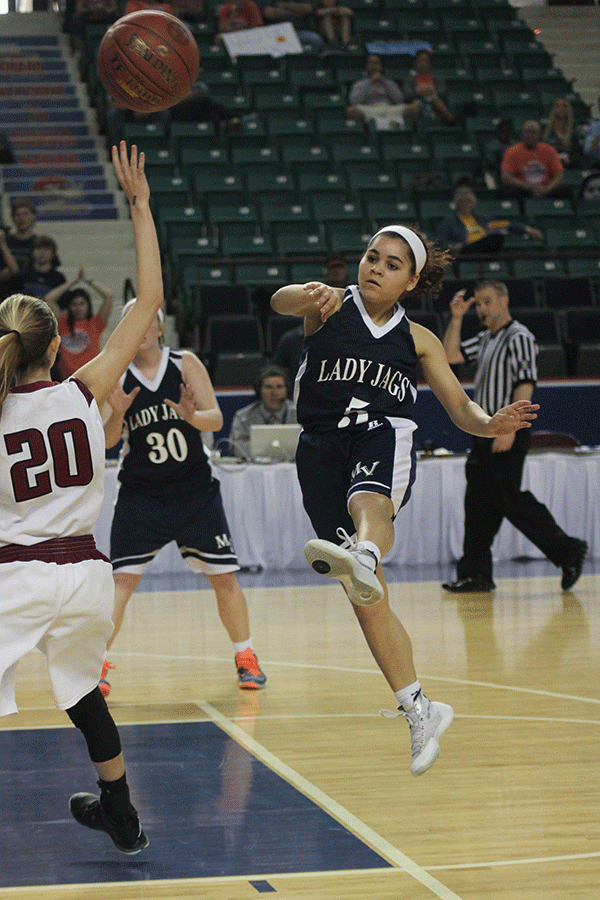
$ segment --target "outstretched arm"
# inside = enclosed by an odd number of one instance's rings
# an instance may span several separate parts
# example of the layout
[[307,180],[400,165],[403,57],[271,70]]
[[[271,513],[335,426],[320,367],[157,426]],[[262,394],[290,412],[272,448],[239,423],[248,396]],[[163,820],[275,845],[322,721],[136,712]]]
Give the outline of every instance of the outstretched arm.
[[540,407],[529,400],[519,400],[500,410],[492,418],[476,403],[468,397],[450,367],[442,344],[434,334],[416,323],[411,323],[411,331],[423,373],[427,382],[448,413],[453,422],[461,429],[476,436],[491,438],[501,435],[508,435],[522,428],[531,428],[531,421],[537,417],[535,411]]
[[129,202],[135,240],[137,299],[128,315],[119,323],[98,355],[79,369],[76,374],[88,387],[101,407],[115,382],[119,379],[135,355],[163,300],[162,276],[160,254],[156,230],[149,203],[150,193],[144,170],[144,152],[138,157],[136,144],[132,146],[129,159],[126,143],[122,140],[119,147],[112,146],[112,162],[119,182]]

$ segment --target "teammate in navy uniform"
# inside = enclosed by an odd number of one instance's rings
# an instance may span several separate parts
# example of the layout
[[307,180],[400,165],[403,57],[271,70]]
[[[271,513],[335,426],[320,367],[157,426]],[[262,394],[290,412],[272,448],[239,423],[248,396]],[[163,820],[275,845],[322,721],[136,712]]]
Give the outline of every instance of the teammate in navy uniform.
[[528,427],[538,407],[525,400],[512,404],[490,417],[466,395],[449,366],[441,343],[429,330],[408,320],[401,303],[406,292],[435,296],[440,289],[448,256],[409,227],[393,224],[380,230],[371,240],[359,265],[358,284],[342,290],[318,282],[282,287],[272,297],[272,307],[280,314],[304,316],[305,342],[295,390],[298,420],[303,426],[296,459],[304,505],[319,539],[308,541],[304,554],[316,572],[339,579],[350,599],[373,656],[395,694],[401,714],[409,721],[412,753],[411,772],[419,776],[431,766],[439,752],[439,738],[452,722],[453,710],[449,705],[429,700],[423,695],[415,670],[411,643],[406,631],[389,606],[387,588],[380,562],[394,544],[394,519],[400,507],[407,502],[415,474],[413,442],[417,363],[424,377],[456,425],[470,433],[488,437]]
[[[110,414],[105,423],[106,445],[112,447],[124,436],[124,445],[120,456],[119,489],[111,530],[111,554],[115,583],[114,631],[108,643],[110,647],[121,627],[126,606],[145,568],[162,547],[175,539],[182,556],[192,571],[206,574],[216,594],[219,614],[233,644],[239,687],[254,690],[264,686],[266,677],[259,666],[251,641],[247,601],[235,575],[239,568],[221,498],[219,481],[213,476],[201,433],[222,429],[223,418],[206,368],[193,353],[163,347],[164,318],[161,311],[148,330],[131,365],[109,398]],[[110,663],[105,660],[100,687],[105,696],[111,691],[106,677]],[[122,311],[127,316],[133,300]]]
[[83,792],[71,796],[70,811],[79,824],[107,833],[120,851],[133,855],[149,844],[130,799],[118,730],[97,685],[111,628],[114,587],[110,562],[97,550],[92,532],[102,504],[105,466],[105,440],[100,410],[114,383],[129,364],[163,300],[159,248],[149,203],[149,189],[144,173],[144,156],[133,145],[130,159],[124,142],[111,150],[115,171],[130,206],[136,249],[136,278],[140,294],[126,324],[119,324],[100,353],[63,383],[52,383],[50,374],[60,343],[57,320],[46,303],[22,294],[9,296],[0,306],[0,576],[3,584],[0,599],[0,716],[18,712],[15,699],[15,670],[20,659],[37,646],[45,655],[56,704],[82,733],[99,778],[100,796]]

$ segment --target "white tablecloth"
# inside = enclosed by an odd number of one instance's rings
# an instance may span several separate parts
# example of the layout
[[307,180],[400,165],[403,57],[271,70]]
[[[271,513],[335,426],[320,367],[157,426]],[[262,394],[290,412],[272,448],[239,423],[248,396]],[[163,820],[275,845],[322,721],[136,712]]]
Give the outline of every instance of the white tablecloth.
[[[220,481],[223,501],[241,566],[260,566],[266,569],[301,568],[306,566],[302,547],[314,534],[303,508],[294,464],[269,465],[223,465],[214,469]],[[465,456],[423,458],[418,462],[417,477],[409,503],[400,512],[395,522],[396,542],[385,562],[396,564],[451,563],[461,555],[464,516],[463,501],[465,485]],[[591,556],[600,556],[600,454],[545,452],[528,454],[522,485],[548,506],[560,525],[569,533],[588,540]],[[499,561],[521,556],[543,558],[541,552],[505,521],[494,543],[494,560]],[[110,525],[117,484],[115,466],[109,466],[106,471],[105,498],[96,529],[98,547],[108,554]],[[188,571],[173,542],[158,554],[146,571],[155,573]]]

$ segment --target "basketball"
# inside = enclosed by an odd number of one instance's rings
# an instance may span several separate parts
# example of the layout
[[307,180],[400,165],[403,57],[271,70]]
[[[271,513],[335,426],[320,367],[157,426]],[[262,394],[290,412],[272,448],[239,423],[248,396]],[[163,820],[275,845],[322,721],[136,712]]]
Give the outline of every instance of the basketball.
[[123,16],[110,26],[102,39],[97,56],[98,73],[105,90],[119,106],[146,113],[163,110],[176,104],[188,95],[197,77],[199,69],[199,53],[197,44],[189,28],[175,16],[159,10],[148,9]]

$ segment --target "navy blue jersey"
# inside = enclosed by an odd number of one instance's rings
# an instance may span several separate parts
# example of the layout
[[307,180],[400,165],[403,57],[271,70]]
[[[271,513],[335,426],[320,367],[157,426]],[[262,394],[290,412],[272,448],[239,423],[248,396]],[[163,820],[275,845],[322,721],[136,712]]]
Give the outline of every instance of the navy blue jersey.
[[383,326],[374,325],[365,309],[357,285],[346,288],[342,308],[333,315],[313,334],[305,338],[303,356],[296,380],[297,421],[308,431],[323,431],[347,427],[365,430],[380,426],[397,427],[401,424],[398,420],[414,420],[414,407],[417,395],[417,354],[404,309],[397,304],[389,321]]
[[204,481],[208,487],[213,479],[201,433],[182,419],[164,402],[165,398],[179,403],[182,378],[182,352],[165,347],[162,351],[162,359],[155,378],[151,382],[131,363],[122,380],[124,392],[129,393],[138,385],[141,389],[125,415],[124,445],[121,452],[119,478],[120,482],[134,490],[150,493],[154,495],[179,491],[185,492],[192,485],[197,486]]

